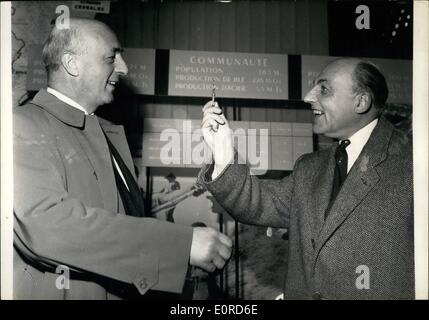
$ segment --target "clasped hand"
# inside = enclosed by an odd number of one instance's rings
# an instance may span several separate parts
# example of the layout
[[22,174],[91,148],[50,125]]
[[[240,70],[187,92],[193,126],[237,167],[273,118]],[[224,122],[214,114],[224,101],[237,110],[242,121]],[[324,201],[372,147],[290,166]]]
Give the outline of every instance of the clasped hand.
[[195,227],[193,230],[193,236],[190,257],[190,264],[194,266],[199,267],[209,272],[214,272],[216,268],[221,269],[223,268],[227,260],[230,258],[232,250],[232,240],[227,236],[210,227]]

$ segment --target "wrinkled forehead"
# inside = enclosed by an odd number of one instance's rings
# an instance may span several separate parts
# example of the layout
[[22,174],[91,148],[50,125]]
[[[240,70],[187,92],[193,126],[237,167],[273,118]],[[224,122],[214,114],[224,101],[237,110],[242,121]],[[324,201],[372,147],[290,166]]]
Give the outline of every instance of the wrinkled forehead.
[[90,28],[84,36],[86,40],[87,47],[90,51],[94,50],[103,54],[110,54],[122,51],[122,48],[115,34],[107,27],[102,25],[95,28]]
[[99,24],[97,24],[87,28],[84,32],[86,31],[89,40],[95,40],[100,42],[101,43],[105,43],[110,45],[119,46],[119,42],[117,37],[113,31],[108,27],[105,25]]
[[316,83],[324,81],[334,84],[353,84],[353,75],[355,68],[357,64],[357,60],[337,60],[327,65],[322,71],[316,79]]

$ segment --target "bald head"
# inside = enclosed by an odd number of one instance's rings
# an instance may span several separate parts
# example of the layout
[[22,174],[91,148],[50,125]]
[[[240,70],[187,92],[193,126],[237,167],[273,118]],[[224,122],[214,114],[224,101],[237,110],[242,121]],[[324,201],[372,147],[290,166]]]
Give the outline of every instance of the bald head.
[[353,89],[356,94],[368,94],[371,99],[372,105],[376,108],[378,113],[379,113],[385,104],[388,96],[388,87],[384,76],[376,65],[368,61],[357,58],[340,58],[327,65],[325,69],[335,69],[336,72],[343,72],[350,75],[353,82]]
[[86,53],[90,44],[99,37],[112,32],[106,25],[101,22],[92,19],[70,18],[69,28],[60,29],[55,26],[52,30],[48,38],[43,47],[42,58],[48,73],[48,78],[60,68],[62,55],[67,52],[72,54],[81,55]]
[[327,69],[331,69],[335,68],[335,70],[353,71],[354,69],[358,63],[362,62],[362,60],[358,58],[339,58],[329,63],[324,69],[324,71]]

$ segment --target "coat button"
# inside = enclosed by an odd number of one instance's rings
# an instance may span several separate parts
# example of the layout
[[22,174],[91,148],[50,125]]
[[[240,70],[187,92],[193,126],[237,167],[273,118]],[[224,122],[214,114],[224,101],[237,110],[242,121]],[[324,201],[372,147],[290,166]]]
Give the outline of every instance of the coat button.
[[140,288],[142,289],[146,289],[148,285],[147,282],[146,278],[142,278],[144,279],[140,280],[139,285]]
[[315,248],[315,241],[312,237],[311,242],[311,244],[314,251]]
[[322,296],[321,293],[317,292],[314,292],[312,296],[313,300],[322,300]]

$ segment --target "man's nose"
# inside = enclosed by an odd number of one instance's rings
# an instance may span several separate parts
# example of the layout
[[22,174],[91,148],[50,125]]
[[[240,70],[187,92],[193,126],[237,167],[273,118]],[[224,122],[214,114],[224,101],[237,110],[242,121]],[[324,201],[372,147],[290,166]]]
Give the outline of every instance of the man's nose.
[[315,87],[314,87],[308,92],[307,93],[304,98],[304,102],[309,103],[315,102],[316,100]]
[[128,68],[126,64],[121,55],[119,55],[116,59],[116,63],[115,70],[116,72],[121,74],[125,76],[128,74]]

